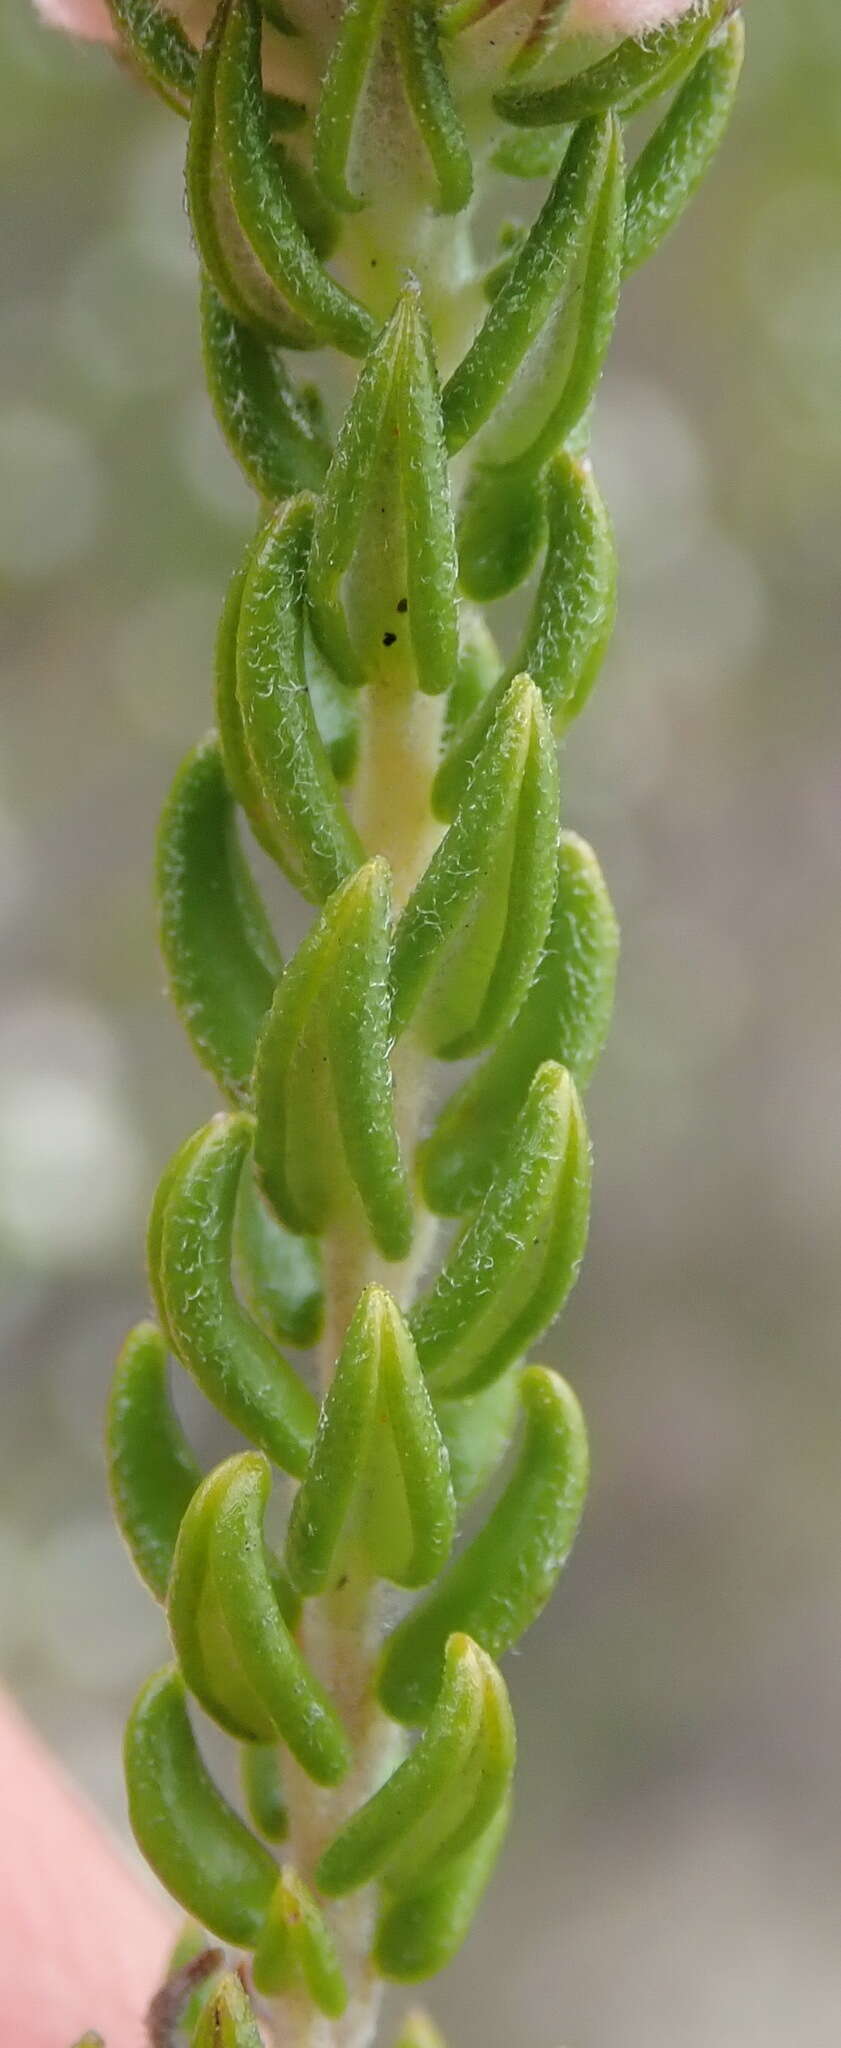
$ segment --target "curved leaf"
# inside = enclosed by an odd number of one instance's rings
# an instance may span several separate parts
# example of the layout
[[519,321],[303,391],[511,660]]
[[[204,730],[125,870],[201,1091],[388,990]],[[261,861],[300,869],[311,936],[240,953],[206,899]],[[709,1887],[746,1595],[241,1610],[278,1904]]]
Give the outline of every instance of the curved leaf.
[[495,94],[495,105],[507,120],[517,125],[536,126],[581,120],[614,109],[632,113],[677,84],[697,59],[725,10],[726,0],[716,0],[714,7],[702,3],[640,38],[626,38],[608,57],[558,84],[544,87],[507,87]]
[[347,2006],[347,1989],[331,1935],[311,1893],[291,1866],[285,1865],[281,1871],[254,1957],[253,1976],[256,1990],[269,1998],[287,1995],[303,1987],[317,2010],[331,2018],[339,2018]]
[[262,2048],[263,2039],[250,2001],[239,1977],[235,1972],[230,1972],[213,1991],[202,2012],[191,2041],[191,2048]]
[[216,645],[215,680],[215,712],[226,779],[257,841],[272,860],[283,866],[285,844],[274,829],[268,806],[263,797],[246,742],[237,690],[237,638],[247,571],[252,557],[250,548],[246,563],[235,572],[229,584],[219,623]]
[[319,183],[332,204],[346,211],[359,211],[366,201],[351,188],[348,179],[348,164],[356,121],[384,13],[384,0],[345,0],[330,52],[316,116],[314,139],[314,160]]
[[729,123],[744,58],[744,25],[740,14],[735,14],[718,37],[712,40],[659,125],[635,161],[628,178],[624,249],[624,273],[633,272],[654,253],[680,218],[706,174],[720,146]]
[[[588,413],[595,397],[616,322],[622,276],[625,210],[625,168],[621,130],[614,126],[604,178],[595,212],[580,289],[574,334],[571,325],[567,336],[570,353],[564,379],[555,378],[553,387],[557,395],[528,451],[528,462],[539,468],[563,443],[584,432]],[[515,402],[504,433],[509,434],[515,426],[517,410]],[[533,417],[533,408],[528,401],[523,409],[526,419]],[[482,444],[491,450],[491,430]]]
[[284,1840],[288,1832],[288,1815],[284,1799],[277,1744],[273,1741],[265,1744],[250,1742],[243,1743],[240,1753],[240,1772],[243,1795],[248,1815],[259,1834],[272,1843]]
[[259,796],[260,814],[268,817],[272,848],[293,881],[310,900],[321,902],[356,869],[365,855],[347,813],[315,718],[305,672],[305,575],[312,531],[312,502],[301,496],[293,500],[262,530],[246,572],[237,629],[237,693],[242,722],[241,740]]
[[408,102],[432,163],[438,184],[439,210],[446,215],[460,212],[469,204],[473,189],[473,168],[471,152],[465,129],[455,106],[440,48],[438,17],[432,0],[403,0],[395,18],[397,44]]
[[128,1334],[119,1357],[109,1399],[106,1438],[110,1490],[117,1521],[137,1569],[156,1598],[164,1602],[179,1526],[203,1474],[178,1423],[169,1397],[166,1346],[155,1324],[143,1321]]
[[308,585],[315,631],[338,674],[349,684],[397,681],[410,670],[421,688],[433,695],[451,686],[459,663],[455,539],[437,373],[417,285],[410,283],[361,371],[339,432],[324,488],[316,506]]
[[247,1116],[218,1116],[183,1147],[167,1169],[156,1210],[151,1252],[159,1245],[159,1284],[174,1349],[212,1403],[283,1469],[298,1475],[305,1467],[315,1426],[315,1401],[290,1364],[243,1309],[234,1294],[231,1277],[234,1218],[240,1177],[251,1147],[252,1125]]
[[580,713],[591,691],[612,633],[616,606],[616,561],[610,521],[589,465],[565,451],[554,457],[546,477],[547,549],[541,580],[516,666],[527,668],[542,693],[559,734]]
[[317,1871],[318,1886],[329,1896],[342,1895],[381,1875],[395,1894],[414,1889],[420,1876],[463,1854],[483,1833],[509,1794],[514,1765],[515,1737],[507,1691],[496,1667],[468,1637],[454,1634],[447,1645],[443,1681],[433,1713],[415,1749],[384,1784],[347,1823],[321,1857]]
[[440,1875],[434,1870],[413,1889],[383,1903],[375,1938],[374,1957],[380,1975],[394,1982],[418,1982],[448,1966],[463,1945],[490,1879],[505,1836],[510,1816],[510,1800],[504,1800],[478,1840],[453,1860]]
[[473,1394],[492,1382],[545,1330],[559,1310],[576,1277],[586,1239],[589,1196],[589,1145],[580,1103],[568,1073],[551,1062],[539,1068],[511,1136],[479,1208],[455,1242],[439,1275],[413,1310],[411,1324],[421,1363],[431,1382],[434,1395]]
[[518,1372],[513,1368],[480,1393],[465,1399],[439,1399],[435,1405],[435,1413],[447,1451],[454,1496],[459,1510],[467,1506],[482,1492],[504,1457],[514,1430],[518,1406]]
[[470,478],[460,508],[458,527],[459,581],[467,596],[486,604],[516,588],[530,572],[545,536],[545,507],[541,481],[530,465],[524,467],[477,464]]
[[167,1608],[172,1637],[187,1684],[206,1711],[229,1732],[244,1740],[264,1743],[273,1738],[283,1740],[304,1770],[319,1784],[336,1784],[348,1767],[349,1753],[339,1719],[322,1689],[307,1668],[284,1620],[263,1539],[263,1520],[271,1483],[268,1465],[257,1453],[243,1453],[226,1461],[204,1481],[183,1519],[170,1580]]
[[198,67],[197,54],[178,18],[155,0],[105,0],[120,39],[144,78],[171,109],[185,115],[189,113]]
[[347,1548],[360,1550],[372,1572],[403,1586],[422,1586],[434,1578],[448,1556],[454,1533],[454,1504],[447,1455],[408,1329],[395,1303],[379,1286],[371,1286],[364,1292],[349,1327],[342,1353],[326,1396],[309,1464],[293,1504],[287,1538],[286,1562],[293,1581],[307,1597],[323,1592],[339,1576]]
[[610,118],[583,122],[574,134],[567,156],[535,224],[491,303],[480,331],[443,390],[443,408],[448,447],[454,453],[490,421],[493,427],[483,453],[497,462],[510,461],[527,448],[562,392],[575,348],[582,280],[602,191],[616,146]]
[[255,1074],[256,1129],[255,1156],[261,1183],[276,1212],[291,1230],[320,1233],[341,1215],[354,1188],[360,1200],[374,1238],[386,1259],[404,1258],[412,1240],[413,1212],[394,1116],[388,974],[390,942],[389,879],[385,863],[378,860],[361,869],[332,897],[281,978],[260,1045]]
[[424,1721],[433,1708],[441,1685],[445,1644],[454,1630],[466,1632],[495,1659],[511,1648],[542,1611],[551,1594],[574,1541],[583,1509],[589,1470],[586,1432],[579,1405],[567,1384],[545,1368],[533,1367],[522,1373],[519,1390],[526,1428],[515,1472],[486,1523],[450,1567],[429,1595],[398,1626],[386,1643],[378,1686],[381,1702],[392,1718],[409,1723]]
[[[207,98],[211,103],[209,148],[204,151],[205,181],[195,225],[201,247],[200,225],[208,211],[213,221],[209,247],[202,252],[213,276],[213,236],[226,243],[223,261],[236,264],[235,290],[247,294],[252,317],[276,321],[283,339],[304,347],[329,344],[354,356],[363,355],[374,341],[377,327],[370,313],[325,270],[298,219],[288,181],[272,142],[271,125],[261,83],[261,17],[257,0],[222,0],[200,67],[192,117],[195,124],[204,67],[208,70]],[[214,277],[218,290],[236,312],[224,277]],[[193,193],[200,180],[187,174]]]
[[393,1027],[397,1036],[411,1024],[425,1046],[442,1058],[461,1058],[493,1041],[516,1015],[538,963],[552,910],[558,811],[557,763],[551,733],[540,695],[528,677],[518,677],[507,687],[469,777],[454,820],[415,889],[396,927],[392,959]]
[[161,945],[173,999],[199,1057],[234,1103],[248,1100],[257,1038],[270,1005],[282,964],[271,928],[240,847],[236,830],[234,803],[227,784],[218,741],[213,734],[189,754],[178,773],[163,812],[157,848],[157,888]]
[[432,1133],[420,1149],[419,1162],[426,1201],[437,1214],[457,1215],[479,1204],[509,1142],[535,1072],[544,1061],[553,1060],[567,1068],[580,1088],[589,1079],[607,1035],[612,1010],[619,945],[618,925],[602,872],[592,849],[574,833],[563,833],[559,845],[557,892],[548,937],[532,989],[510,1031],[446,1104]]
[[240,1183],[235,1226],[235,1257],[237,1281],[245,1302],[258,1321],[267,1327],[269,1334],[298,1347],[308,1348],[317,1342],[323,1326],[324,1300],[318,1248],[313,1239],[288,1232],[264,1201],[251,1173],[244,1171]]
[[555,177],[568,150],[573,131],[571,124],[563,124],[556,133],[530,132],[506,133],[494,149],[491,160],[494,169],[505,175],[525,180]]
[[[524,639],[509,673],[525,669],[541,692],[559,736],[583,707],[592,688],[612,634],[616,607],[616,561],[610,521],[588,464],[564,450],[550,464],[541,501],[541,517],[547,520],[547,547],[542,573]],[[433,804],[438,816],[451,817],[509,683],[505,675],[481,702],[472,719],[458,732],[438,772],[433,789]]]
[[270,1852],[253,1836],[216,1789],[202,1761],[189,1723],[183,1681],[171,1666],[148,1680],[134,1704],[125,1733],[125,1768],[130,1820],[138,1845],[154,1872],[182,1907],[219,1938],[242,1948],[255,1945],[277,1881],[276,1866]]
[[229,448],[251,484],[267,500],[275,502],[302,489],[318,489],[323,479],[329,459],[329,444],[287,374],[280,350],[232,314],[208,278],[203,278],[201,300],[203,352],[208,385],[217,420]]

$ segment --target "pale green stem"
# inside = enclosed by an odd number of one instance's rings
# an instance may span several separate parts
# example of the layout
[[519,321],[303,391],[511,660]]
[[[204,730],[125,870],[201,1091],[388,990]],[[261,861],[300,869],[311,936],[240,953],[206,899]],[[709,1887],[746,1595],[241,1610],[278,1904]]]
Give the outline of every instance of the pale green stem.
[[[375,1698],[373,1673],[385,1626],[398,1610],[399,1594],[351,1573],[333,1593],[305,1603],[300,1635],[304,1654],[336,1705],[350,1739],[354,1761],[346,1780],[332,1792],[319,1789],[286,1757],[284,1773],[293,1863],[310,1884],[320,1855],[340,1827],[378,1787],[399,1760],[405,1742],[400,1730],[381,1713]],[[396,909],[400,909],[425,866],[443,830],[430,811],[429,793],[439,752],[442,703],[419,694],[411,677],[374,682],[364,692],[361,762],[354,804],[354,817],[367,850],[385,855],[392,869]],[[278,2001],[274,2014],[276,2048],[368,2048],[375,2031],[382,1986],[369,1962],[376,1912],[376,1888],[369,1886],[328,1907],[330,1924],[338,1943],[349,1992],[348,2010],[339,2022],[326,2020],[300,1999]],[[386,1285],[402,1306],[408,1306],[429,1246],[430,1219],[418,1203],[416,1241],[409,1259],[390,1266],[373,1248],[361,1217],[330,1235],[324,1249],[326,1324],[319,1357],[320,1392],[328,1388],[350,1319],[363,1288],[374,1280]],[[406,1158],[411,1160],[419,1130],[430,1065],[408,1037],[395,1051],[394,1070],[396,1116]]]

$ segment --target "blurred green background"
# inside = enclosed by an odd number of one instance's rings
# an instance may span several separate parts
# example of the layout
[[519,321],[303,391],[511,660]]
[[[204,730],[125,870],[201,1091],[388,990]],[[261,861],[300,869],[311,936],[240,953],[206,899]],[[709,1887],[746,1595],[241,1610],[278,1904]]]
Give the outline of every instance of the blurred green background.
[[[751,0],[748,70],[737,122],[718,170],[679,236],[625,293],[619,338],[601,398],[596,467],[618,525],[623,580],[620,628],[598,692],[566,755],[566,818],[597,844],[623,920],[624,950],[614,1035],[590,1099],[597,1151],[595,1222],[587,1268],[551,1350],[582,1393],[592,1427],[595,1484],[581,1544],[557,1600],[510,1669],[523,1744],[519,1804],[509,1851],[478,1931],[432,2001],[456,2045],[531,2043],[562,2048],[782,2048],[837,2038],[841,1993],[837,1897],[841,1828],[840,1434],[837,1346],[841,1284],[839,535],[841,531],[841,13],[835,0]],[[199,382],[193,266],[181,199],[182,126],[145,101],[105,56],[37,28],[23,0],[6,0],[0,32],[0,143],[6,290],[0,315],[0,547],[6,673],[0,713],[0,1242],[4,1416],[0,1497],[0,1632],[8,1678],[37,1724],[122,1829],[119,1724],[134,1687],[162,1653],[161,1619],[134,1580],[109,1522],[99,1444],[112,1357],[126,1326],[144,1309],[143,1214],[161,1161],[214,1103],[164,999],[149,890],[154,820],[180,754],[208,722],[212,639],[224,583],[252,519],[252,502],[218,439]]]

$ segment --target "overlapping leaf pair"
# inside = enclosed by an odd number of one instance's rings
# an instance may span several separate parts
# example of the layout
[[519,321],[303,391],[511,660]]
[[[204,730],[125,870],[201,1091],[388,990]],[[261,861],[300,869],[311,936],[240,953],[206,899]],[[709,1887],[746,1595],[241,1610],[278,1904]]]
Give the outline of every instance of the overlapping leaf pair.
[[[543,1609],[576,1536],[588,1480],[587,1435],[575,1395],[551,1370],[522,1362],[562,1306],[580,1266],[587,1230],[591,1157],[581,1098],[607,1033],[617,958],[616,918],[594,853],[562,824],[555,742],[585,705],[613,627],[616,571],[610,527],[586,453],[587,421],[615,318],[621,279],[657,247],[700,180],[725,127],[741,57],[741,26],[720,1],[570,77],[563,71],[563,8],[347,0],[328,46],[323,22],[245,0],[222,0],[201,53],[155,0],[109,0],[136,64],[189,122],[187,195],[202,269],[202,323],[209,384],[224,435],[262,502],[259,530],[230,586],[218,638],[216,727],[179,770],[161,824],[158,870],[162,946],[172,994],[195,1049],[228,1103],[170,1161],[153,1202],[147,1253],[156,1319],[132,1331],[118,1363],[108,1426],[116,1512],[140,1573],[165,1609],[175,1660],[142,1690],[126,1734],[131,1823],[150,1864],[200,1927],[248,1957],[247,1981],[263,2013],[317,2011],[329,2031],[377,1975],[414,1981],[448,1963],[466,1934],[508,1823],[516,1744],[500,1659]],[[385,322],[356,292],[389,228],[382,176],[390,160],[401,204],[414,174],[423,265],[448,216],[466,213],[478,167],[553,181],[533,226],[513,233],[484,285],[439,265],[431,293],[409,278]],[[170,1983],[170,2008],[197,2048],[257,2048],[247,1982],[201,1937]],[[171,1402],[169,1353],[246,1443],[204,1475]],[[283,355],[330,345],[361,366],[336,437],[312,388],[296,389]],[[311,907],[309,930],[284,963],[240,828]],[[542,556],[521,641],[505,661],[476,607],[523,582]],[[196,1732],[195,1708],[240,1745],[245,1818],[209,1775]],[[369,803],[373,743],[384,720],[426,779]],[[625,176],[625,117],[668,88],[672,103]],[[455,1552],[458,1516],[496,1474],[516,1436],[515,1458],[484,1521]],[[417,1080],[480,1054],[437,1111],[418,1112]],[[473,307],[472,329],[441,389],[438,361],[458,295]],[[339,1900],[372,1889],[364,1955],[354,1949]],[[295,49],[295,93],[265,91],[262,66]],[[407,2020],[399,2048],[436,2048],[431,2022]],[[304,1354],[327,1330],[318,1398]],[[376,833],[379,817],[397,819],[401,866]],[[472,467],[456,497],[453,459],[470,447]],[[435,1256],[431,1218],[447,1218],[452,1234]],[[404,809],[424,850],[407,864]]]

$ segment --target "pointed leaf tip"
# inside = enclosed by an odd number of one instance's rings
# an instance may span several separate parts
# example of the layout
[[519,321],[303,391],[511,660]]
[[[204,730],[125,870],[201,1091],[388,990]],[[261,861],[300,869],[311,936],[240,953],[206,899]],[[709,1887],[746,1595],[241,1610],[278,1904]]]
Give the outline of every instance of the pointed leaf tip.
[[253,1973],[256,1990],[266,1996],[277,1997],[303,1990],[322,2014],[337,2020],[347,2007],[347,1988],[332,1937],[323,1916],[308,1888],[290,1865],[283,1866],[254,1957]]
[[165,1172],[153,1207],[149,1239],[150,1267],[175,1352],[216,1407],[285,1470],[299,1473],[306,1463],[316,1418],[315,1401],[293,1368],[239,1303],[232,1284],[233,1236],[240,1179],[252,1145],[253,1125],[248,1115],[217,1116],[181,1148]]
[[506,1147],[538,1066],[549,1059],[568,1069],[580,1088],[588,1082],[607,1035],[613,1004],[619,946],[618,924],[601,868],[591,848],[574,833],[564,832],[559,840],[557,887],[549,931],[533,985],[513,1025],[489,1056],[448,1100],[431,1135],[420,1148],[420,1166],[425,1198],[436,1213],[453,1216],[475,1208],[481,1201]]
[[456,1238],[440,1273],[413,1309],[411,1323],[421,1362],[437,1397],[473,1394],[494,1381],[546,1329],[559,1310],[577,1275],[586,1239],[589,1204],[590,1161],[589,1142],[579,1098],[568,1072],[550,1061],[539,1068],[480,1206]]
[[484,719],[485,738],[472,767],[457,786],[455,818],[407,904],[396,929],[393,956],[393,1025],[397,1036],[410,1024],[428,1050],[445,1059],[466,1057],[496,1040],[515,1017],[537,967],[551,914],[558,821],[558,773],[553,737],[539,693],[528,676],[518,676],[500,693]]
[[308,584],[315,630],[327,656],[347,683],[386,684],[410,671],[423,691],[435,694],[451,687],[459,659],[454,526],[437,374],[417,281],[409,278],[391,318],[363,366],[337,438],[336,447],[316,511]]
[[391,1296],[374,1284],[365,1291],[357,1307],[325,1402],[308,1469],[292,1507],[287,1542],[287,1561],[292,1579],[308,1596],[321,1592],[340,1575],[346,1555],[361,1552],[369,1570],[406,1587],[430,1582],[445,1561],[453,1541],[455,1510],[446,1451],[406,1323]]

